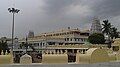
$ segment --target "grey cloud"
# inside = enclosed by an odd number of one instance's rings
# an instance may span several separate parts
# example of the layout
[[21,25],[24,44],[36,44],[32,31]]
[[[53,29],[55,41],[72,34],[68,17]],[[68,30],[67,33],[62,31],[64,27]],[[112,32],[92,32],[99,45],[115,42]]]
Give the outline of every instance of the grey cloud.
[[73,0],[68,0],[70,1],[64,0],[45,0],[46,5],[45,8],[47,13],[50,14],[57,14],[57,16],[60,12],[60,15],[63,11],[64,13],[64,8],[70,5],[75,1]]
[[106,16],[107,17],[116,16],[120,14],[120,6],[119,8],[120,4],[119,5],[120,1],[120,0],[91,0],[93,1],[87,0],[45,0],[45,1],[47,5],[47,9],[46,7],[48,14],[55,14],[56,15],[57,14],[58,15],[63,13],[65,9],[64,8],[66,7],[74,4],[75,6],[76,4],[79,5],[80,4],[84,6],[85,5],[89,6],[91,9],[92,11],[93,9],[94,14],[93,12],[93,16],[102,16],[100,17]]
[[102,2],[95,4],[91,7],[93,9],[94,13],[94,14],[99,16],[100,15],[101,17],[105,17],[103,16],[108,17],[114,17],[120,15],[120,6],[119,8],[120,4],[120,0],[103,0]]
[[[69,26],[74,26],[72,25],[77,26],[79,26],[83,28],[87,28],[83,26],[88,26],[88,24],[90,25],[92,21],[92,19],[95,15],[96,16],[100,17],[102,23],[103,18],[104,19],[109,19],[112,24],[118,27],[118,29],[120,29],[118,25],[119,25],[119,21],[115,21],[111,19],[113,18],[120,15],[120,6],[119,8],[120,4],[119,5],[120,1],[120,0],[91,0],[93,1],[87,0],[45,0],[46,3],[48,7],[46,7],[48,12],[48,15],[54,14],[55,16],[51,18],[53,19],[57,17],[58,17],[59,20],[57,21],[56,20],[56,24],[56,25],[62,23],[61,24],[63,23]],[[79,14],[75,15],[67,15],[64,13],[68,10],[65,8],[71,6],[69,5],[74,5],[74,6],[78,5],[82,6],[86,6],[90,8],[92,12],[91,14],[84,17]],[[57,16],[61,16],[62,14],[62,18]],[[58,22],[59,22],[61,23],[57,23]],[[117,18],[116,20],[118,20]],[[77,25],[74,25],[75,24]]]
[[[27,32],[30,30],[32,30],[37,34],[44,32],[47,32],[57,30],[62,28],[66,28],[69,26],[73,28],[89,29],[90,27],[91,21],[92,23],[92,18],[95,16],[97,16],[101,18],[101,20],[105,19],[109,19],[115,26],[119,27],[120,9],[120,0],[15,0],[15,7],[19,8],[21,10],[20,13],[16,15],[15,20],[15,36],[26,36]],[[0,13],[0,18],[1,22],[0,31],[3,33],[0,33],[0,36],[11,36],[10,31],[11,33],[11,18],[12,20],[11,14],[8,13],[7,10],[8,7],[11,7],[12,3],[10,1],[6,0],[3,1],[1,0],[0,3],[2,3],[0,7],[2,9]],[[1,26],[4,25],[8,27]],[[41,5],[42,3],[42,7]],[[118,18],[115,18],[116,17]],[[3,22],[5,23],[2,23]],[[116,23],[113,23],[114,22]]]

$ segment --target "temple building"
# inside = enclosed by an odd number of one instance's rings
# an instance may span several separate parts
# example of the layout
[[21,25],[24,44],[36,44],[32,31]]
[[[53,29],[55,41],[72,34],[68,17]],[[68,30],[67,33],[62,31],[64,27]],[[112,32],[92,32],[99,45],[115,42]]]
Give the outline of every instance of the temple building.
[[[39,47],[37,46],[42,47],[46,47],[48,45],[61,45],[76,44],[84,44],[86,42],[89,35],[89,31],[88,30],[84,31],[82,31],[78,29],[73,29],[67,28],[69,29],[64,29],[57,31],[45,33],[43,33],[39,35],[37,35],[33,37],[29,37],[28,39],[28,43],[34,44],[35,47]],[[23,42],[27,41],[24,39],[26,38],[19,40],[20,43]]]
[[[28,47],[27,51],[29,52],[35,49],[38,53],[42,53],[47,50],[49,51],[49,50],[57,52],[59,51],[60,53],[61,49],[64,53],[66,49],[68,52],[72,52],[74,53],[78,52],[75,50],[78,49],[83,50],[84,51],[88,49],[89,48],[83,48],[81,49],[80,47],[78,44],[82,45],[82,44],[86,43],[89,35],[89,31],[88,30],[84,30],[84,31],[77,29],[79,28],[73,29],[72,30],[69,26],[69,28],[56,31],[52,32],[44,33],[37,35],[36,35],[33,37],[28,37],[27,39],[27,43],[31,45],[32,47],[33,45],[33,48],[29,47]],[[14,52],[16,53],[20,53],[24,51],[20,49],[24,49],[25,51],[25,48],[21,48],[19,49],[15,49]],[[22,38],[24,39],[19,39],[19,44],[26,43],[26,38]],[[68,47],[72,45],[77,45],[79,46],[74,47],[76,48],[72,47]],[[57,46],[59,46],[64,46],[61,48]]]
[[100,22],[101,21],[97,18],[94,18],[92,22],[91,29],[90,28],[91,34],[94,33],[102,33],[102,28]]

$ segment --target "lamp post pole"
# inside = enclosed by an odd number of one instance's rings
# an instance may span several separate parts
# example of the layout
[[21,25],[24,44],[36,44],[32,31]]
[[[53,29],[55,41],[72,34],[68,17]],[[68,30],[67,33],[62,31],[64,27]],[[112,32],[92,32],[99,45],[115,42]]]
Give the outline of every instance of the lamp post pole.
[[28,40],[26,35],[26,45],[25,43],[26,49],[26,53],[27,55],[28,44]]
[[13,8],[8,8],[8,10],[11,14],[12,12],[12,51],[13,51],[14,39],[14,17],[15,13],[17,13],[21,10]]

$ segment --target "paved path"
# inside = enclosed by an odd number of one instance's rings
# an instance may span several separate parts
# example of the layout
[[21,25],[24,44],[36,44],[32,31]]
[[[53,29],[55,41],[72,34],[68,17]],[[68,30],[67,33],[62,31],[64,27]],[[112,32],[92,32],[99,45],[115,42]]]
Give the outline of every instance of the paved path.
[[120,62],[111,62],[107,63],[103,63],[91,64],[31,64],[27,65],[17,64],[10,64],[4,65],[0,65],[0,67],[120,67]]

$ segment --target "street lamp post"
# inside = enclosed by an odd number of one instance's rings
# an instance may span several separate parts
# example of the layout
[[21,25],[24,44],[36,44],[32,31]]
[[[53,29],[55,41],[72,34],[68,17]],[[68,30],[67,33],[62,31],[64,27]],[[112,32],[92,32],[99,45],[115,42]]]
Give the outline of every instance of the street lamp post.
[[28,44],[28,40],[26,35],[26,44],[25,45],[26,49],[26,53],[27,55]]
[[8,8],[8,10],[11,14],[12,12],[12,52],[13,50],[14,38],[14,15],[20,11],[19,9],[12,8]]

